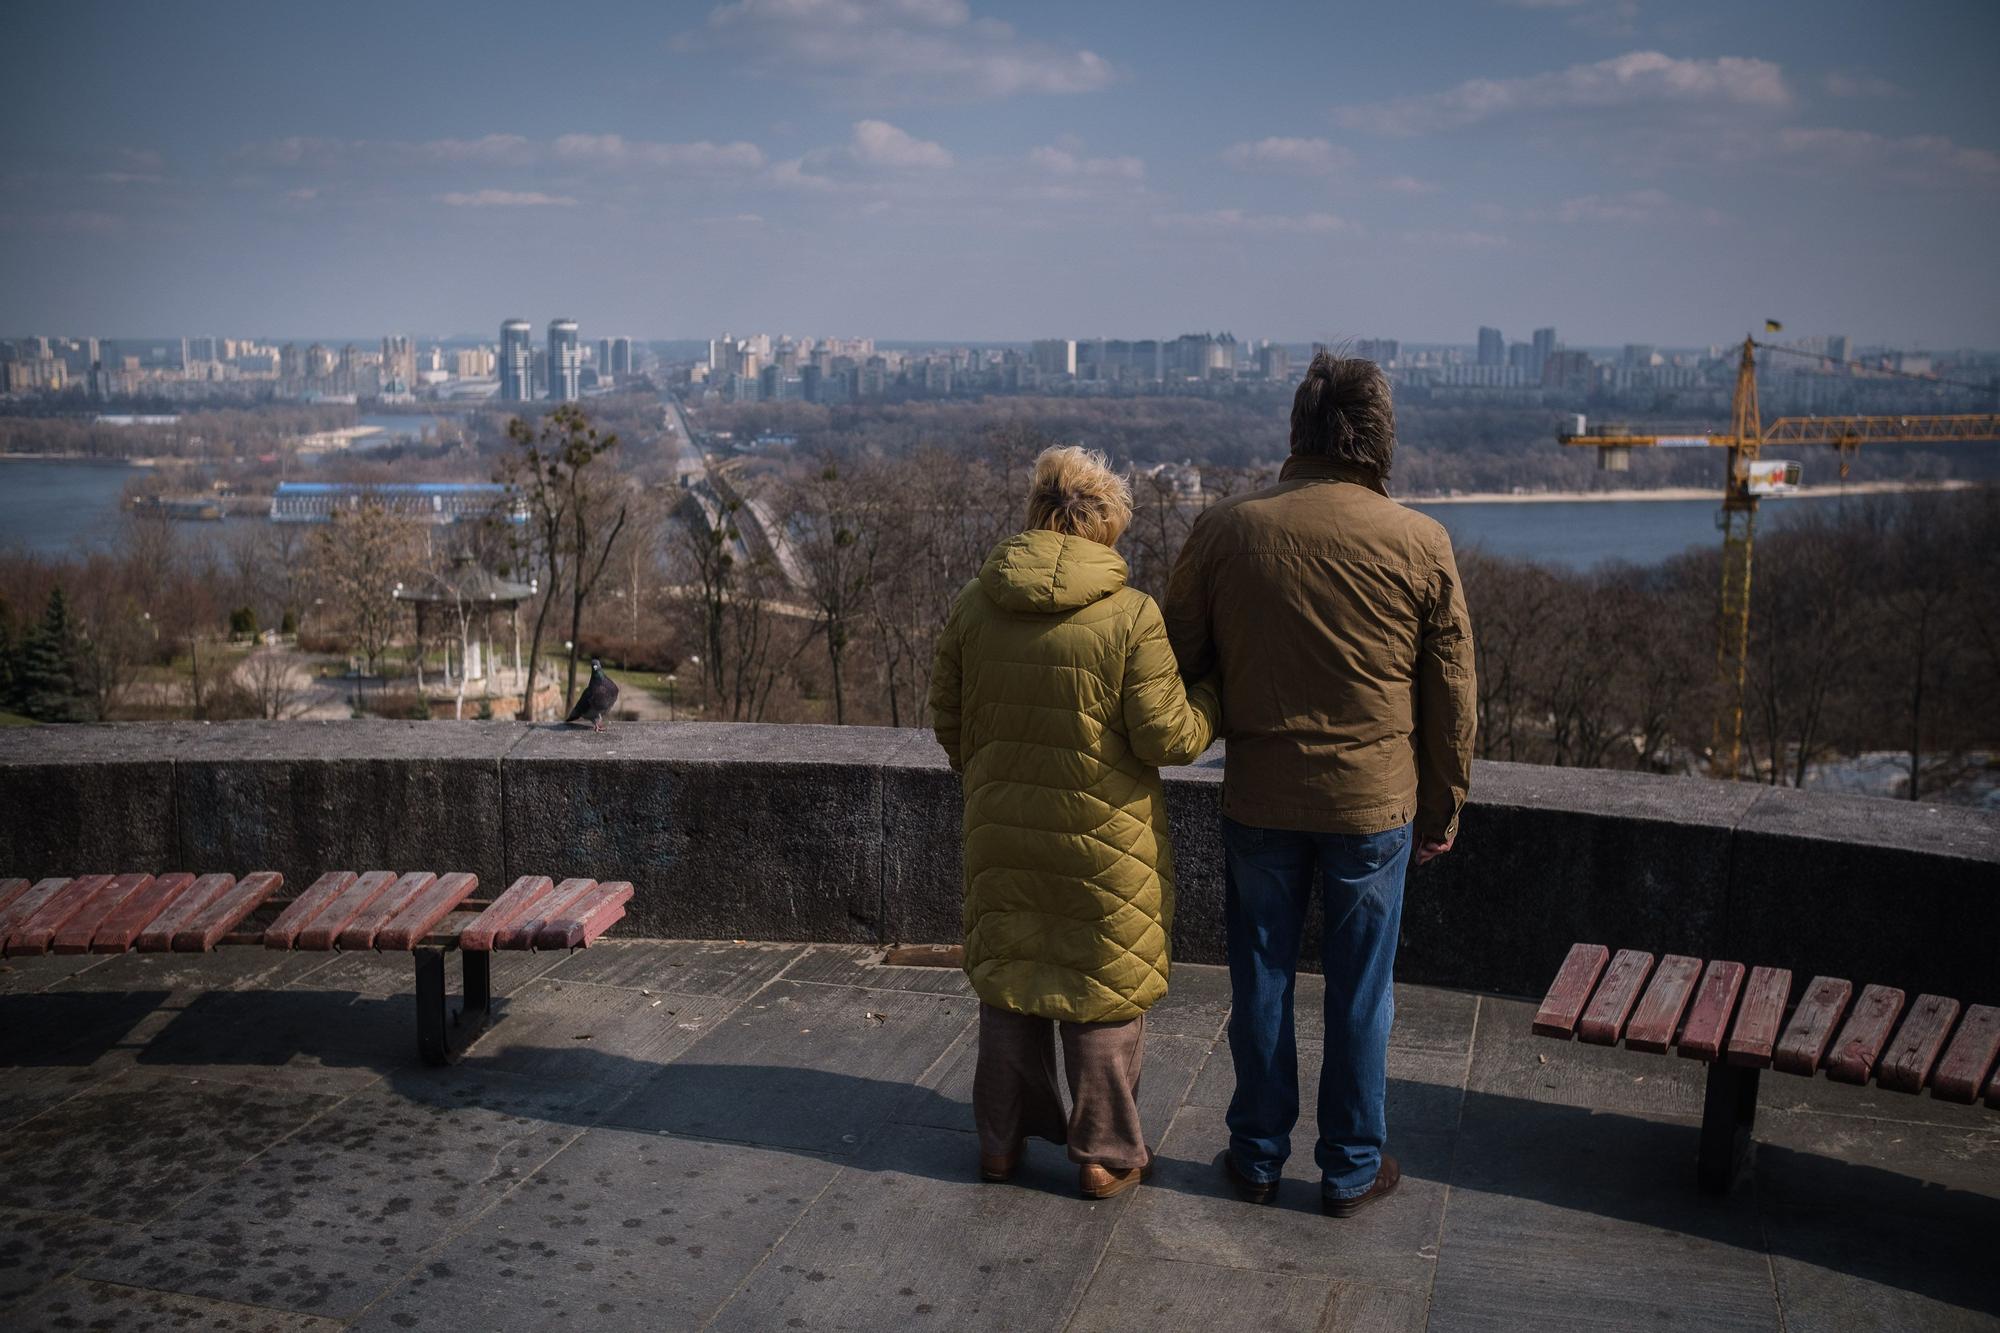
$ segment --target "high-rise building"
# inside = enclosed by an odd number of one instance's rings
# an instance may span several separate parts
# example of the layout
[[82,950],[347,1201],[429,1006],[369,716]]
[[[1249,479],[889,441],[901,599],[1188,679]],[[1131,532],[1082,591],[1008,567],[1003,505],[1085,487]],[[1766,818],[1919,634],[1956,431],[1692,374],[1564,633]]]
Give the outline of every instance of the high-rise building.
[[381,377],[385,384],[395,383],[406,390],[415,384],[417,376],[416,350],[411,338],[404,336],[387,336],[382,341],[382,356]]
[[1554,356],[1557,346],[1556,330],[1552,327],[1533,330],[1532,341],[1534,360],[1533,372],[1529,378],[1540,378],[1550,359]]
[[634,373],[632,354],[632,341],[630,337],[621,336],[611,339],[611,349],[610,372],[617,377],[625,377]]
[[1505,339],[1500,329],[1489,327],[1481,327],[1478,331],[1477,364],[1481,366],[1503,366],[1506,362]]
[[534,352],[532,338],[532,325],[524,319],[509,319],[501,325],[498,366],[500,399],[507,401],[528,401],[532,396],[533,382],[532,373]]
[[577,323],[572,319],[558,318],[550,321],[547,338],[549,385],[548,397],[552,401],[574,401],[580,397],[581,347]]
[[1075,375],[1077,371],[1077,344],[1073,339],[1041,339],[1031,343],[1030,356],[1035,367],[1045,375]]
[[1286,347],[1278,343],[1266,343],[1259,351],[1259,368],[1262,376],[1266,381],[1281,382],[1289,380],[1289,359]]

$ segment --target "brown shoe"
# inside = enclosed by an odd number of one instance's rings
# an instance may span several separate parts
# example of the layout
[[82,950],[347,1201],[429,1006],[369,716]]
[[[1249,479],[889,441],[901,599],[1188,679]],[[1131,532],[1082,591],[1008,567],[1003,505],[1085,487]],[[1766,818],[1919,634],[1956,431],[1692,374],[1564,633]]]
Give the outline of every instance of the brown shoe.
[[1231,1150],[1225,1148],[1219,1160],[1238,1198],[1251,1204],[1268,1205],[1274,1200],[1278,1186],[1278,1180],[1263,1182],[1255,1181],[1244,1173]]
[[1018,1149],[1013,1153],[1002,1155],[980,1154],[979,1169],[981,1179],[988,1182],[1003,1183],[1009,1180],[1018,1166],[1021,1154]]
[[1079,1189],[1085,1197],[1095,1199],[1109,1199],[1130,1189],[1151,1176],[1153,1168],[1153,1157],[1149,1150],[1147,1164],[1138,1168],[1113,1169],[1093,1164],[1082,1165],[1079,1172]]
[[1400,1165],[1395,1157],[1384,1154],[1381,1159],[1377,1177],[1366,1192],[1349,1198],[1337,1198],[1322,1193],[1322,1211],[1329,1216],[1344,1218],[1352,1216],[1367,1206],[1393,1193],[1400,1183]]

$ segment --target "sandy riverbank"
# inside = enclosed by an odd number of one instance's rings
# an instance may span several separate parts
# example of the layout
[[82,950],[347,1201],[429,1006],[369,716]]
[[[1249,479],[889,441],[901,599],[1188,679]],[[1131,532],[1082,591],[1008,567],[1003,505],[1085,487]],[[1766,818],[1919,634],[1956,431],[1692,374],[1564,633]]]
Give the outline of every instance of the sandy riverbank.
[[[1443,495],[1399,495],[1395,498],[1406,504],[1424,506],[1482,503],[1567,503],[1693,501],[1720,500],[1720,487],[1667,487],[1663,488],[1596,491],[1478,492]],[[1777,498],[1823,498],[1970,490],[1979,488],[1980,483],[1962,480],[1930,482],[1877,481],[1800,487]]]

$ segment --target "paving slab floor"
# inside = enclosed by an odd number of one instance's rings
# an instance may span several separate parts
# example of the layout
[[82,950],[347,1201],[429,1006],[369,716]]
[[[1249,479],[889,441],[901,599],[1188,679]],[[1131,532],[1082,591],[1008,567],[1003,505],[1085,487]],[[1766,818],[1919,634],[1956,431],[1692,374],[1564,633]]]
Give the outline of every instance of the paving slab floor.
[[1751,1170],[1727,1198],[1699,1196],[1692,1177],[1703,1068],[1691,1061],[1533,1039],[1522,1000],[1400,986],[1389,1068],[1391,1146],[1406,1168],[1399,1195],[1349,1221],[1320,1215],[1312,1156],[1313,1082],[1322,1059],[1318,980],[1299,980],[1303,1127],[1274,1207],[1238,1202],[1216,1169],[1231,1088],[1226,973],[1182,965],[1150,1023],[1141,1105],[1159,1161],[1151,1182],[1110,1202],[1081,1198],[1062,1148],[1034,1142],[1015,1182],[981,1184],[969,1104],[977,1005],[957,971],[880,966],[880,951],[845,946],[619,939],[579,952],[505,956],[495,971],[501,1017],[458,1067],[430,1070],[417,1061],[408,959],[223,950],[212,956],[0,961],[0,1329],[432,1330],[1027,1330],[2000,1329],[2000,1113],[1768,1074]]

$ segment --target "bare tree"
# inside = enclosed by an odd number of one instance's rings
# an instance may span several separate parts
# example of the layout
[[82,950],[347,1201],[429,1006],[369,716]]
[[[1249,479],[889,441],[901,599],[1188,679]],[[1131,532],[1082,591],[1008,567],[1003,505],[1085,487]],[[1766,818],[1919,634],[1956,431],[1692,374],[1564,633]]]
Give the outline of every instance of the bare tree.
[[254,705],[258,717],[269,721],[299,717],[310,707],[301,680],[301,671],[297,662],[279,646],[265,646],[254,651],[238,669],[238,677]]
[[617,435],[600,433],[581,409],[567,403],[546,414],[537,428],[516,417],[506,427],[512,448],[500,466],[499,480],[512,487],[527,509],[529,519],[523,544],[525,561],[546,575],[531,635],[521,716],[531,720],[537,672],[549,613],[566,586],[571,589],[572,630],[565,698],[573,693],[577,640],[584,603],[609,557],[610,542],[602,534],[606,504],[617,503],[616,516],[609,519],[611,541],[623,525],[626,511],[615,488],[597,485],[593,466],[618,443]]
[[839,465],[830,457],[791,487],[790,505],[798,530],[793,543],[805,580],[804,593],[815,613],[815,630],[826,647],[835,723],[846,722],[845,665],[857,629],[866,617],[882,539],[880,491],[863,468]]
[[336,511],[331,521],[316,531],[313,540],[314,570],[324,597],[340,617],[354,650],[364,659],[369,674],[375,675],[379,662],[400,629],[405,609],[395,596],[397,585],[419,571],[424,542],[416,521],[370,504]]

